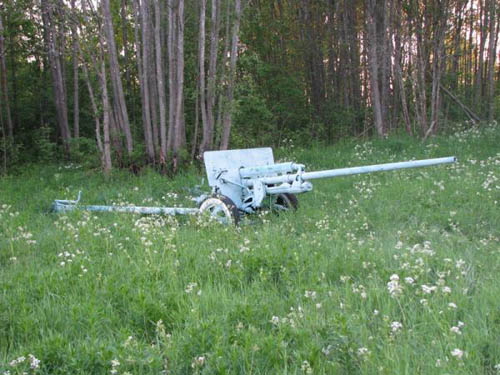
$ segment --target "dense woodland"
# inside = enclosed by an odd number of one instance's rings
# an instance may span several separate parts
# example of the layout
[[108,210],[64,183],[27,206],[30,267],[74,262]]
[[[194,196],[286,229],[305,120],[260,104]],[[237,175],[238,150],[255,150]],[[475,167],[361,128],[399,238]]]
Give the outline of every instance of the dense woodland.
[[199,158],[205,150],[265,145],[281,145],[291,139],[304,144],[314,141],[330,143],[348,136],[385,136],[398,131],[425,138],[448,128],[450,123],[467,120],[471,125],[499,117],[500,109],[500,59],[498,52],[500,14],[498,0],[62,0],[0,0],[0,71],[1,75],[0,140],[1,174],[22,163],[58,160],[86,161],[101,166],[106,173],[113,168],[135,168],[149,164],[163,172],[177,172],[186,163]]

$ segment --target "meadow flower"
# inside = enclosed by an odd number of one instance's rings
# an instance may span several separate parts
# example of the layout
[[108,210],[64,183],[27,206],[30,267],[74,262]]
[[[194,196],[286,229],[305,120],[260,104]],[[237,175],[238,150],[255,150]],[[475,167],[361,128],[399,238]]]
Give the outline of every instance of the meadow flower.
[[424,294],[430,294],[436,290],[438,288],[435,286],[428,286],[424,284],[420,287],[422,287],[422,292],[423,290]]
[[414,279],[411,277],[405,277],[405,279],[404,279],[406,283],[412,285],[414,283]]
[[357,355],[361,357],[367,356],[371,353],[369,349],[365,347],[359,347],[357,351]]
[[457,309],[457,305],[455,303],[451,302],[449,304],[448,302],[448,307],[452,309]]
[[313,372],[311,367],[308,361],[306,360],[304,360],[301,367],[302,371],[307,374],[312,374]]
[[451,351],[451,355],[456,358],[456,359],[461,360],[465,352],[460,349],[456,348],[455,349]]
[[191,282],[186,286],[185,291],[188,295],[190,293],[197,287],[197,283],[193,282]]
[[399,277],[397,274],[393,274],[392,276],[391,274],[390,280],[387,284],[387,288],[392,297],[396,297],[402,294],[403,289],[401,285],[399,283]]
[[11,367],[14,367],[21,363],[25,361],[26,358],[23,356],[21,356],[16,359],[12,360],[9,364]]
[[306,298],[310,298],[314,300],[315,299],[317,295],[315,291],[308,291],[306,290],[304,294],[304,295]]
[[28,357],[30,364],[30,368],[33,369],[37,369],[39,368],[40,360],[35,357],[34,355],[30,354],[29,353]]
[[462,268],[465,264],[465,261],[463,259],[459,259],[456,263],[455,265],[457,269],[458,269]]
[[199,356],[194,358],[191,364],[192,369],[202,367],[205,363],[206,358],[204,357],[206,356]]
[[272,324],[277,326],[278,324],[279,326],[280,320],[278,316],[272,316],[271,320],[270,321]]
[[327,347],[323,348],[322,349],[322,353],[326,356],[328,356],[330,353],[333,347],[331,346],[333,345],[328,345]]
[[403,324],[397,321],[393,321],[391,324],[391,329],[393,333],[395,333],[399,331],[399,330],[403,328]]

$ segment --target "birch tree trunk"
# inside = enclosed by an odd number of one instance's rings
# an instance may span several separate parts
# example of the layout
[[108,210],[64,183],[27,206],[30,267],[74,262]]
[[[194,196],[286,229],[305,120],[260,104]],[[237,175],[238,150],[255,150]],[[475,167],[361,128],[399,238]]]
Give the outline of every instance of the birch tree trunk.
[[200,105],[202,122],[203,134],[202,141],[200,145],[200,155],[209,148],[209,141],[211,138],[210,128],[207,116],[206,100],[205,79],[205,32],[206,6],[207,0],[201,0],[200,3],[199,35],[199,76],[200,98]]
[[150,100],[150,90],[149,86],[150,70],[150,65],[149,61],[150,55],[149,44],[149,9],[147,0],[141,0],[140,11],[142,38],[142,74],[140,78],[141,92],[143,97],[142,100],[142,107],[144,123],[143,125],[145,142],[146,144],[146,150],[149,161],[154,163],[155,159],[155,153],[153,140],[151,123]]
[[496,24],[497,20],[496,17],[497,11],[496,7],[497,7],[495,0],[489,0],[490,16],[490,23],[489,27],[490,33],[489,37],[488,54],[488,80],[487,78],[488,86],[488,120],[491,121],[494,119],[495,88],[494,73],[495,64],[496,56],[496,52],[498,37],[499,29]]
[[[91,84],[89,76],[87,66],[83,62],[82,67],[83,74],[89,95],[93,115],[95,123],[95,133],[97,145],[99,150],[101,154],[101,160],[105,160],[103,158],[104,151],[101,136],[101,126],[99,117],[99,113],[97,105],[93,88]],[[80,50],[80,55],[83,60],[83,55]],[[104,168],[104,163],[103,166]]]
[[41,0],[42,15],[45,31],[46,43],[48,51],[49,62],[54,89],[56,110],[59,128],[62,136],[64,150],[66,157],[70,157],[70,132],[68,123],[67,104],[64,85],[64,79],[60,62],[61,62],[57,51],[57,35],[54,23],[52,6],[53,7],[51,0]]
[[212,0],[211,15],[210,47],[209,67],[208,74],[208,79],[207,102],[206,106],[207,110],[207,116],[209,131],[207,142],[208,149],[212,149],[213,147],[215,122],[214,110],[215,110],[216,85],[217,67],[218,44],[219,38],[220,19],[219,0]]
[[375,14],[376,0],[366,0],[367,21],[368,54],[370,77],[370,89],[373,113],[374,117],[374,122],[377,133],[380,136],[385,136],[383,120],[383,115],[381,105],[380,91],[378,78],[379,74],[379,66],[377,48],[377,40],[375,20]]
[[227,105],[223,117],[223,125],[220,149],[223,150],[227,150],[229,145],[231,127],[232,125],[232,104],[234,97],[234,88],[236,76],[236,66],[238,49],[240,21],[241,17],[241,0],[235,0],[235,19],[232,33],[230,66],[229,79],[227,93]]
[[166,104],[164,74],[162,56],[162,45],[160,36],[161,24],[161,16],[159,0],[154,0],[155,18],[155,27],[154,31],[155,35],[156,71],[157,84],[159,104],[160,122],[160,163],[165,165],[167,154],[167,141],[166,118]]
[[[74,138],[77,139],[79,138],[80,129],[79,124],[79,87],[78,48],[78,37],[76,24],[76,20],[71,22],[72,46],[73,74],[73,130]],[[71,8],[73,17],[76,17],[76,13],[75,0],[71,0]]]
[[[401,32],[396,31],[394,37],[395,44],[394,47],[394,62],[395,80],[397,84],[400,98],[401,102],[401,107],[406,130],[408,134],[412,135],[411,122],[409,115],[408,105],[406,91],[403,78],[403,74],[401,65],[401,61],[403,54],[401,39]],[[401,18],[401,4],[401,0],[397,0],[396,5],[395,26],[395,30],[401,30],[402,25]]]
[[480,16],[480,34],[479,51],[479,55],[477,59],[477,65],[475,79],[474,84],[475,94],[474,98],[476,107],[481,107],[483,92],[483,80],[482,80],[484,69],[484,53],[486,41],[487,34],[488,18],[488,11],[487,7],[486,0],[479,0]]
[[441,99],[440,93],[442,69],[442,63],[444,52],[444,42],[447,18],[448,13],[447,9],[449,1],[445,0],[438,5],[439,9],[439,14],[435,15],[438,17],[437,28],[434,34],[433,69],[432,78],[431,115],[431,125],[432,131],[435,135],[439,125],[439,114]]
[[176,91],[176,61],[175,52],[177,36],[176,18],[175,0],[168,0],[168,31],[169,29],[167,42],[168,46],[168,61],[169,71],[168,75],[169,85],[169,121],[167,139],[167,153],[172,151],[175,137],[176,101],[177,96]]
[[128,155],[130,156],[133,151],[133,141],[130,128],[130,124],[128,115],[120,73],[117,52],[110,8],[109,0],[102,0],[101,4],[104,21],[105,34],[108,47],[108,49],[110,76],[113,92],[113,97],[117,104],[119,111],[118,115],[120,123],[120,127],[124,133],[126,141]]
[[[176,78],[177,90],[175,121],[175,138],[173,150],[175,158],[180,158],[179,151],[185,147],[186,139],[184,119],[183,111],[184,105],[183,95],[184,77],[184,0],[179,0],[177,12],[178,19],[177,22],[177,62],[176,66],[177,74]],[[174,163],[174,170],[176,169],[176,165]]]
[[110,118],[111,110],[110,106],[108,93],[107,88],[107,82],[105,66],[104,58],[103,57],[101,67],[101,88],[102,94],[103,116],[103,130],[104,140],[103,151],[104,149],[103,158],[103,165],[104,173],[108,175],[111,170],[112,166],[111,158],[110,135]]
[[[5,56],[4,30],[2,17],[0,14],[0,72],[1,76],[0,78],[1,82],[2,96],[3,106],[5,107],[7,127],[7,135],[11,142],[13,140],[13,124],[11,115],[9,99],[7,81],[7,72]],[[4,154],[6,151],[4,149]]]
[[[228,57],[230,49],[231,35],[231,26],[230,28],[231,19],[230,15],[231,11],[231,2],[227,0],[226,5],[226,13],[225,30],[224,45],[222,59],[222,63],[220,75],[221,79],[221,83],[226,81],[226,68],[228,64],[229,59]],[[215,144],[220,147],[221,139],[223,130],[222,129],[223,118],[227,104],[225,97],[227,93],[225,89],[221,89],[219,93],[217,113],[217,117],[214,132],[215,130],[216,136]]]

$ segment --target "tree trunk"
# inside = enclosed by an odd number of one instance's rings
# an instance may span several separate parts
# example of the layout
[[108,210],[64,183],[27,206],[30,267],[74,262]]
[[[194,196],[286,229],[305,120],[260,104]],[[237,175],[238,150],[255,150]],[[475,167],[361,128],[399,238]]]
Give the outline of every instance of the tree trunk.
[[[99,117],[99,113],[96,102],[95,96],[90,80],[87,67],[85,63],[83,63],[82,68],[86,85],[88,90],[91,104],[92,111],[95,123],[95,132],[97,145],[99,150],[101,154],[101,159],[103,160],[104,149],[101,138],[101,126]],[[80,49],[80,54],[83,60],[83,55]]]
[[439,13],[434,15],[438,17],[438,20],[433,40],[434,44],[433,59],[432,84],[431,109],[431,122],[432,132],[435,134],[438,128],[439,114],[441,100],[440,91],[440,86],[442,71],[442,63],[444,52],[444,41],[448,11],[447,12],[448,1],[446,0],[438,5],[439,9]]
[[156,70],[156,74],[159,104],[160,122],[160,163],[165,165],[167,154],[167,141],[166,118],[166,105],[165,86],[162,56],[162,45],[160,36],[161,24],[161,19],[160,4],[159,0],[154,0],[155,18],[155,27],[154,31],[155,35]]
[[219,0],[212,0],[211,19],[210,44],[210,53],[209,62],[208,79],[207,102],[206,106],[207,110],[207,117],[209,129],[208,148],[212,150],[213,146],[215,121],[214,111],[216,92],[217,59],[218,51],[220,20]]
[[230,67],[229,80],[227,92],[227,104],[223,118],[223,125],[220,150],[224,150],[228,149],[230,137],[230,133],[232,124],[232,104],[234,96],[234,88],[236,77],[236,66],[238,49],[240,21],[242,9],[241,8],[241,0],[235,0],[235,19],[232,33],[231,52]]
[[[80,132],[79,123],[79,84],[78,51],[78,37],[76,25],[75,21],[71,21],[72,45],[72,49],[73,71],[73,130],[74,138],[78,140]],[[71,0],[71,6],[73,17],[77,18],[76,15],[75,0]]]
[[200,3],[199,37],[199,74],[200,100],[200,105],[202,122],[203,134],[199,150],[200,155],[203,155],[204,151],[208,150],[210,146],[209,146],[212,135],[210,131],[210,125],[207,117],[205,79],[205,38],[206,0],[201,0]]
[[383,122],[383,114],[382,112],[379,83],[378,76],[379,78],[379,66],[377,48],[377,38],[375,22],[375,14],[376,0],[366,0],[367,24],[368,55],[370,75],[370,88],[375,127],[379,136],[384,136],[386,135]]
[[498,28],[496,25],[496,16],[497,12],[495,0],[489,0],[490,14],[490,23],[489,28],[490,30],[488,50],[488,80],[487,78],[488,86],[488,120],[491,121],[494,119],[495,87],[494,75],[494,71],[496,54],[496,47],[498,35]]
[[106,75],[104,58],[102,59],[101,76],[102,103],[103,105],[103,126],[104,144],[103,151],[104,149],[103,158],[103,165],[104,173],[108,175],[111,170],[112,166],[111,158],[110,135],[110,114],[111,112],[107,88],[107,80]]
[[113,92],[113,97],[117,104],[117,108],[119,109],[118,116],[120,123],[120,128],[124,131],[126,142],[128,155],[131,156],[133,149],[133,141],[131,133],[130,125],[120,73],[117,52],[110,8],[109,0],[102,0],[101,4],[104,22],[105,33],[108,49],[110,76]]
[[483,84],[483,80],[482,80],[484,69],[484,53],[486,40],[487,36],[488,13],[487,4],[484,2],[487,0],[479,0],[480,16],[480,34],[479,51],[479,55],[477,60],[477,68],[475,74],[474,88],[475,94],[474,99],[477,108],[482,108]]
[[146,150],[149,162],[154,163],[155,159],[155,153],[152,132],[151,120],[150,93],[149,81],[150,77],[150,65],[149,61],[150,57],[149,42],[149,8],[147,0],[141,0],[140,5],[141,30],[142,32],[142,74],[140,78],[141,91],[142,95],[142,106],[144,123],[143,125],[145,142],[146,144]]
[[[0,14],[0,75],[2,94],[2,99],[4,108],[5,107],[7,127],[7,135],[11,142],[13,141],[13,132],[14,128],[11,115],[9,99],[7,81],[7,71],[5,57],[4,29],[3,26],[2,17]],[[6,150],[3,151],[6,153]]]
[[167,139],[167,151],[168,153],[172,151],[175,137],[176,103],[177,94],[176,93],[176,68],[177,68],[175,51],[177,36],[176,18],[175,0],[168,0],[168,22],[169,26],[168,39],[168,59],[169,71],[168,75],[169,85],[169,121]]
[[412,135],[411,122],[409,114],[407,98],[406,91],[403,78],[403,74],[401,64],[403,53],[401,42],[402,26],[401,17],[401,6],[402,0],[397,0],[396,6],[395,25],[394,42],[395,40],[394,51],[394,64],[395,78],[398,88],[400,98],[401,102],[401,107],[403,114],[403,119],[405,124],[405,128],[408,134]]
[[[183,97],[184,75],[184,0],[179,0],[177,12],[177,51],[176,49],[177,57],[177,74],[176,78],[177,82],[177,91],[175,121],[175,137],[173,151],[177,162],[180,157],[179,152],[185,147],[186,141],[184,118],[183,112],[184,102]],[[176,165],[174,163],[174,169],[176,169]]]
[[45,28],[46,44],[48,51],[49,61],[54,89],[55,101],[58,122],[63,142],[64,151],[67,158],[70,156],[70,132],[68,122],[67,105],[64,86],[62,69],[57,50],[57,37],[53,17],[53,13],[51,0],[42,0],[41,2],[43,23]]
[[231,30],[230,24],[231,22],[230,12],[231,10],[231,2],[227,0],[226,5],[226,16],[225,31],[224,46],[222,58],[221,70],[220,74],[222,87],[219,93],[217,113],[217,117],[214,131],[216,136],[215,145],[220,145],[222,134],[222,126],[223,118],[227,104],[225,99],[226,91],[223,87],[224,87],[223,82],[226,81],[226,67],[228,63],[229,58],[228,57],[230,48]]

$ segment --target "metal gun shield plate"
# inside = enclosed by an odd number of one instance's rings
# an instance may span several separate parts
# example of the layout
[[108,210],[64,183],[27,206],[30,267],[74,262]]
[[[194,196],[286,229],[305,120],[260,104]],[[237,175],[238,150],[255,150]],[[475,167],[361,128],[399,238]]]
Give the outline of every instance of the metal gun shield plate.
[[221,151],[208,151],[204,153],[204,161],[209,185],[217,190],[217,193],[229,197],[234,204],[238,207],[242,206],[243,191],[245,188],[242,183],[239,170],[243,167],[263,166],[274,164],[273,150],[269,148],[263,148],[241,149]]

